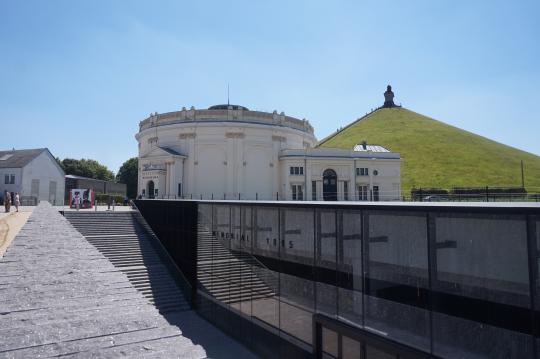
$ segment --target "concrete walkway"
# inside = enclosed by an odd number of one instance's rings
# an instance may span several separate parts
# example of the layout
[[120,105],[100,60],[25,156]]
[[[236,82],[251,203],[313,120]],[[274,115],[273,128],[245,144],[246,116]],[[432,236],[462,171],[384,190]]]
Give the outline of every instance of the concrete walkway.
[[120,272],[77,232],[51,205],[41,203],[35,210],[0,262],[0,358],[31,358],[56,356],[81,357],[202,358],[206,357],[205,349],[183,336],[178,327],[169,323],[138,291],[133,288],[125,276]]

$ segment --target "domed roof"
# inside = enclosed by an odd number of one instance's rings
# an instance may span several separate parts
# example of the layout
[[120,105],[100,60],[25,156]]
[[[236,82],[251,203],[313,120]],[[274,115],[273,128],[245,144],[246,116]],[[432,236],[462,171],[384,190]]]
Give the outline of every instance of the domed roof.
[[249,111],[249,109],[245,107],[238,105],[231,105],[225,104],[221,104],[219,105],[215,105],[208,108],[208,110],[226,110],[230,107],[234,110],[244,110]]

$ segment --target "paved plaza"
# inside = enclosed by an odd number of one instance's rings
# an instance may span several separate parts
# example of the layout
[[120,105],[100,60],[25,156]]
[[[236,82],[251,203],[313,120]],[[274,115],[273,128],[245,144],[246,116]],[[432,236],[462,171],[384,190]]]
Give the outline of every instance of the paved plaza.
[[191,311],[176,313],[168,317],[161,314],[131,285],[126,276],[115,267],[59,214],[57,208],[42,202],[33,212],[0,261],[0,351],[0,358],[28,358],[61,356],[76,357],[199,358],[212,357],[216,358],[255,357],[250,352]]

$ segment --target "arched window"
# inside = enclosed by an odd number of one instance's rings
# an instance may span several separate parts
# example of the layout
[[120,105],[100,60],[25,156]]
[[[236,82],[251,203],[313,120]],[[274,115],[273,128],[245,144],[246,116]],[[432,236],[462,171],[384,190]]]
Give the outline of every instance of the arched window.
[[326,169],[323,173],[323,199],[326,201],[337,201],[337,175],[335,171],[331,169]]

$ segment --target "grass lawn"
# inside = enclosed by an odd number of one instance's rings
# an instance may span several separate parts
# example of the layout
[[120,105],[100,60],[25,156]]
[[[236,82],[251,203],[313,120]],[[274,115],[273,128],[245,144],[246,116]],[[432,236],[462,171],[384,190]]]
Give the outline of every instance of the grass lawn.
[[402,163],[401,167],[403,195],[409,195],[411,187],[436,187],[441,188],[495,186],[508,186],[521,187],[521,176],[520,161],[524,160],[525,176],[525,186],[529,192],[540,192],[540,157],[485,138],[403,108],[394,108],[390,109],[380,109],[351,124],[338,133],[329,136],[318,144],[322,147],[333,147],[349,149],[364,140],[371,144],[381,145],[395,152],[401,153]]

